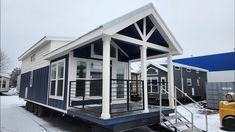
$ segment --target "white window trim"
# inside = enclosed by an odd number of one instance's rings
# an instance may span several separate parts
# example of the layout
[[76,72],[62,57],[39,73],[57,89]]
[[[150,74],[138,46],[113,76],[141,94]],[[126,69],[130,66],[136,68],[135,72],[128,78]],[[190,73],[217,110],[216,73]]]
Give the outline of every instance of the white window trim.
[[[159,93],[159,89],[157,89],[157,92],[153,92],[153,89],[152,80],[157,80],[157,82],[158,82],[158,77],[148,77],[148,80],[150,80],[150,92],[147,93]],[[157,87],[159,87],[159,83],[158,83],[157,83]]]
[[[103,59],[103,56],[102,55],[98,55],[94,53],[94,44],[91,44],[91,58]],[[110,59],[113,60],[117,60],[118,58],[118,47],[112,44],[110,44],[110,48],[111,46],[111,45],[115,48],[116,52],[116,57],[111,57],[110,55]],[[110,51],[111,53],[111,50]]]
[[[64,66],[66,66],[65,61],[65,59],[61,59],[61,60],[56,61],[52,63],[51,62],[50,69],[52,65],[56,64],[56,75],[56,79],[51,79],[51,69],[50,72],[50,85],[49,98],[59,100],[64,100],[64,94],[65,80],[65,71],[66,67]],[[59,79],[57,78],[58,76],[58,64],[60,63],[62,62],[64,63],[63,78],[59,78]],[[58,89],[57,87],[58,83],[57,85],[58,80],[62,80],[63,80],[62,95],[63,96],[57,96],[57,89]],[[57,81],[55,83],[55,95],[51,95],[51,84],[52,80],[53,80]]]
[[[187,86],[192,86],[192,79],[191,78],[187,78]],[[191,84],[189,85],[188,83],[190,79]]]
[[155,70],[156,73],[154,74],[147,74],[150,75],[158,75],[159,73],[158,69],[151,67],[150,66],[147,70],[151,69]]

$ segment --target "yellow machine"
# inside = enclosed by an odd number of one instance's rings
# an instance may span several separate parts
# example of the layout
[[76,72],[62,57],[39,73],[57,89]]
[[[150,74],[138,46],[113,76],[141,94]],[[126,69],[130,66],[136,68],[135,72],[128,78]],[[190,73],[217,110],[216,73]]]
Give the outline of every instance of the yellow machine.
[[219,107],[220,115],[220,122],[222,129],[230,131],[235,131],[235,93],[228,93],[226,96],[227,101],[220,101]]

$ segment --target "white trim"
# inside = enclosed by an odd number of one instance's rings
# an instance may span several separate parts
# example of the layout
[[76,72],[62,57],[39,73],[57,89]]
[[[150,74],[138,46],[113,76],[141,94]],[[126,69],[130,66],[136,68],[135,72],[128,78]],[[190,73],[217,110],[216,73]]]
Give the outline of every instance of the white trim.
[[[87,44],[101,38],[103,34],[104,35],[113,35],[123,29],[131,25],[144,18],[146,19],[145,17],[149,16],[153,23],[159,31],[161,34],[166,40],[169,45],[172,55],[175,55],[182,54],[182,49],[173,36],[159,15],[156,11],[153,5],[154,4],[149,4],[140,8],[125,15],[107,23],[93,30],[82,36],[76,40],[51,52],[46,55],[44,59],[52,59],[63,55],[68,53],[72,50]],[[169,51],[168,47],[166,51]]]
[[149,32],[146,37],[146,39],[145,37],[146,41],[149,39],[156,29],[155,25]]
[[[148,79],[149,82],[150,80],[150,92],[147,93],[159,93],[159,88],[158,90],[159,85],[158,81],[159,83],[159,78],[157,77],[147,77]],[[152,82],[153,80],[157,80],[157,85],[156,83],[157,87],[157,92],[153,92],[152,88],[153,90],[153,83]],[[149,86],[149,85],[148,84],[148,86]]]
[[137,30],[139,34],[142,39],[143,41],[144,39],[144,37],[140,29],[140,28],[137,23],[134,23],[134,25]]
[[152,65],[160,69],[161,70],[166,71],[164,72],[168,72],[167,68],[161,65],[154,63],[149,63],[148,66]]
[[155,44],[148,42],[147,42],[133,38],[123,35],[119,34],[116,34],[111,37],[122,41],[128,42],[139,46],[141,46],[146,45],[147,47],[158,50],[166,52],[169,52],[170,50],[169,48]]
[[24,99],[26,101],[40,105],[54,110],[64,113],[68,113],[66,112],[68,111],[64,110],[51,106],[37,102],[24,98],[21,99]]
[[[187,65],[174,62],[173,63],[174,66],[178,66],[184,68],[188,68],[194,70],[203,71],[204,72],[208,72],[208,70],[196,67]],[[168,64],[164,62],[165,63],[159,63],[162,64]]]
[[[192,79],[191,78],[187,78],[186,82],[187,80],[186,84],[187,82],[187,86],[192,86]],[[189,85],[189,83],[190,83],[190,84]]]
[[[60,60],[59,60],[52,63],[50,64],[52,65],[56,65],[56,78],[54,79],[51,79],[51,69],[50,72],[50,87],[49,94],[49,98],[59,100],[64,100],[64,95],[65,81],[65,72],[66,66],[65,62],[66,64],[65,58]],[[63,74],[63,78],[58,78],[58,69],[59,71],[58,67],[59,62],[60,63],[63,62],[64,64]],[[63,80],[62,95],[63,96],[57,96],[58,84],[58,80]],[[51,95],[51,82],[54,80],[55,82],[55,95]]]
[[[158,75],[159,73],[158,69],[153,67],[149,67],[148,69],[147,67],[147,72],[150,68],[151,69],[155,70],[156,74],[146,74],[149,75]],[[148,68],[148,65],[147,66]]]
[[[91,44],[91,58],[102,59],[103,59],[102,55],[98,55],[94,53],[94,44]],[[118,59],[118,47],[112,44],[110,45],[111,48],[111,45],[115,48],[116,53],[115,57],[112,57],[110,52],[110,56],[111,60],[116,59]],[[124,54],[126,55],[125,51]],[[111,42],[112,42],[112,41],[111,40]],[[123,51],[123,50],[122,49],[122,51]]]

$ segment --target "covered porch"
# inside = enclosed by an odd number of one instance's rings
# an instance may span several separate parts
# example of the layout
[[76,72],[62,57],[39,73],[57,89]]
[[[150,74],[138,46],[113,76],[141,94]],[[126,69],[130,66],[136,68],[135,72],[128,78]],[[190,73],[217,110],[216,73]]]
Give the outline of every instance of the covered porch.
[[[159,87],[167,85],[169,93],[174,97],[174,85],[172,59],[173,55],[181,54],[182,50],[161,19],[155,10],[152,4],[145,6],[130,13],[105,24],[70,43],[46,55],[46,59],[51,60],[67,54],[69,55],[68,74],[67,105],[67,112],[72,115],[103,125],[111,125],[113,120],[119,119],[116,123],[121,123],[125,120],[120,120],[124,117],[126,121],[144,120],[145,119],[151,118],[150,124],[153,120],[151,119],[160,115],[159,111],[162,106],[151,106],[148,102],[147,77],[147,60],[167,57],[168,67],[168,81],[163,84],[159,82]],[[141,78],[138,80],[131,80],[131,75],[130,68],[131,62],[141,61]],[[169,97],[169,107],[162,109],[164,114],[169,114],[174,107],[174,100]],[[131,100],[129,96],[138,90],[139,100]]]

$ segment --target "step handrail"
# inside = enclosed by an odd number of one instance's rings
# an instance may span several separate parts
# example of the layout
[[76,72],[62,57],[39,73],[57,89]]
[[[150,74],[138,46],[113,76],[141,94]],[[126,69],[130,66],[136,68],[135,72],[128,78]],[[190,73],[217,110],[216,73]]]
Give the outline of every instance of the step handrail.
[[[208,132],[208,118],[207,109],[205,108],[193,99],[189,96],[188,97],[187,93],[184,92],[176,86],[175,85],[175,89],[176,89],[182,93],[188,98],[195,104],[199,106],[201,110],[202,108],[204,112],[205,110],[205,116],[206,128],[206,132]],[[176,91],[175,92],[176,94]]]
[[[164,92],[167,93],[170,98],[172,98],[177,102],[186,110],[191,114],[191,122],[189,122],[192,126],[192,132],[193,132],[194,126],[194,117],[192,111],[191,112],[188,108],[184,107],[186,106],[184,105],[176,98],[170,94],[169,93],[166,89],[162,88],[162,86],[160,86],[160,115],[162,115],[162,101],[161,100],[162,96],[161,98],[162,94],[162,90],[166,91]],[[161,122],[161,119],[160,120]]]

